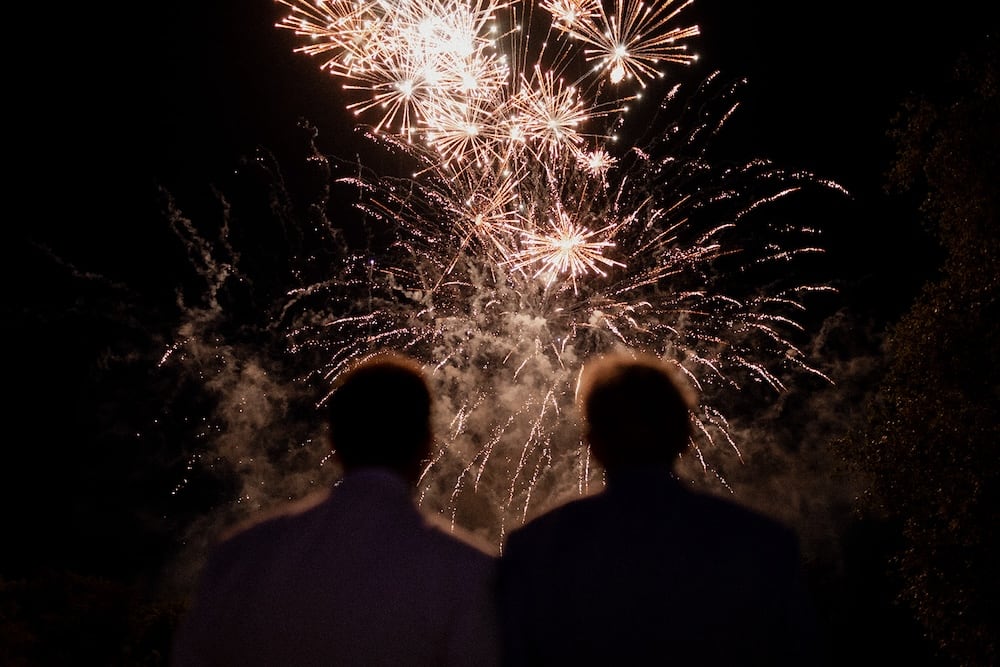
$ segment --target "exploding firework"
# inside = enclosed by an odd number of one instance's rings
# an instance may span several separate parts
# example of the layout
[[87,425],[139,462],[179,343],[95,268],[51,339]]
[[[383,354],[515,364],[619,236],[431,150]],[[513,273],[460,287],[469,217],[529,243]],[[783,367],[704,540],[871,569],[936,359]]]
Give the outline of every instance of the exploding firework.
[[[651,352],[676,364],[701,396],[688,470],[726,484],[712,456],[741,454],[719,400],[729,392],[782,391],[799,372],[826,378],[794,341],[803,332],[798,320],[810,295],[833,290],[821,284],[788,284],[789,266],[796,258],[821,252],[808,226],[773,225],[759,215],[767,204],[810,188],[841,190],[837,184],[758,159],[719,167],[710,158],[710,148],[738,103],[739,82],[727,83],[715,72],[690,93],[679,83],[669,87],[639,141],[619,142],[634,95],[621,91],[625,83],[645,89],[663,65],[694,62],[683,41],[698,34],[695,26],[673,27],[684,5],[616,1],[611,12],[596,0],[539,4],[426,0],[399,4],[321,0],[277,0],[291,11],[278,25],[308,40],[301,52],[323,58],[322,67],[345,82],[348,108],[373,121],[360,129],[366,140],[413,166],[410,178],[373,173],[358,163],[335,184],[350,187],[367,232],[388,240],[351,247],[321,211],[330,191],[320,188],[308,218],[282,223],[311,238],[309,270],[291,266],[289,288],[271,292],[269,330],[278,332],[301,375],[327,383],[358,359],[385,347],[406,352],[425,362],[437,390],[437,448],[420,481],[422,502],[497,540],[531,513],[602,482],[580,439],[573,402],[582,361],[617,347]],[[202,259],[210,254],[189,224],[178,227],[209,273],[218,274],[220,263]],[[226,272],[239,273],[234,252]],[[327,158],[316,153],[309,160],[325,166]],[[230,248],[231,222],[222,229]],[[328,259],[316,274],[318,255]]]

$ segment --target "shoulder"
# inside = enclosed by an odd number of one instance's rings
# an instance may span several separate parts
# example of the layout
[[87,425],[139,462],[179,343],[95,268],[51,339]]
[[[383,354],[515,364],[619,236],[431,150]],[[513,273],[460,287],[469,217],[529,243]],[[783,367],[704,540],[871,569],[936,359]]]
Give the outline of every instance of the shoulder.
[[498,550],[483,536],[447,520],[444,516],[434,513],[423,513],[426,533],[429,539],[437,543],[439,548],[450,552],[461,558],[486,564],[490,564],[495,558]]
[[787,550],[797,549],[797,536],[791,528],[778,520],[731,499],[678,485],[656,487],[608,489],[563,503],[528,521],[510,532],[505,540],[504,555],[523,549],[535,550],[569,544],[586,543],[611,539],[634,539],[637,533],[671,535],[678,539],[697,539],[700,543],[736,546],[743,543],[768,543]]
[[689,517],[685,530],[696,542],[717,553],[727,553],[735,555],[747,567],[763,568],[772,571],[793,570],[801,561],[801,547],[798,534],[793,528],[778,519],[732,499],[701,492],[687,492],[688,502],[686,512]]
[[604,493],[599,493],[566,501],[531,518],[519,526],[511,530],[505,539],[504,554],[508,553],[512,547],[516,550],[520,545],[560,539],[561,535],[571,534],[582,535],[590,532],[607,517],[613,518],[614,513]]
[[771,534],[777,537],[789,538],[794,536],[793,529],[776,518],[752,508],[734,499],[698,491],[684,490],[683,497],[687,499],[687,503],[692,514],[731,528],[741,527],[748,531],[756,531]]
[[233,525],[221,532],[213,548],[214,561],[226,560],[228,555],[243,551],[251,547],[258,548],[269,543],[279,544],[283,542],[287,534],[300,529],[301,524],[309,522],[320,507],[329,497],[329,490],[314,493],[292,502],[280,505],[264,510]]

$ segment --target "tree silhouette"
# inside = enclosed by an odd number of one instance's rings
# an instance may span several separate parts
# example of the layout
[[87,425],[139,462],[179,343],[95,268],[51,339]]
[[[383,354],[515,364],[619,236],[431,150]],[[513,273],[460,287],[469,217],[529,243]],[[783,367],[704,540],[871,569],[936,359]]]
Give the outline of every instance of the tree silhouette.
[[977,665],[996,664],[1000,591],[994,568],[1000,557],[997,539],[1000,462],[996,452],[1000,393],[997,382],[1000,348],[998,298],[1000,279],[997,209],[1000,204],[1000,85],[995,39],[988,38],[958,58],[953,77],[938,89],[908,98],[892,121],[889,135],[898,150],[887,180],[887,191],[917,198],[922,219],[941,246],[941,264],[908,311],[887,333],[886,372],[870,405],[865,424],[852,439],[850,450],[874,477],[872,506],[900,525],[899,548],[891,561],[900,583],[898,600],[908,605],[946,664]]

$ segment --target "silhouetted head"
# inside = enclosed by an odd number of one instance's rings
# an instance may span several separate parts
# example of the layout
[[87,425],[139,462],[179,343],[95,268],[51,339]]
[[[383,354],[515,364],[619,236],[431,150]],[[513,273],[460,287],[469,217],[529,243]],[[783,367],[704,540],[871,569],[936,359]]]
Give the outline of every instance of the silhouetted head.
[[345,471],[365,467],[388,468],[401,474],[411,481],[416,479],[422,462],[429,454],[432,437],[430,421],[431,393],[420,365],[409,357],[393,352],[384,352],[366,359],[344,373],[335,385],[326,405],[330,440]]
[[690,390],[673,368],[656,357],[644,354],[613,353],[590,360],[584,367],[578,398],[584,422],[585,435],[594,457],[608,470],[625,466],[671,465],[687,446],[692,432],[690,412],[696,403]]

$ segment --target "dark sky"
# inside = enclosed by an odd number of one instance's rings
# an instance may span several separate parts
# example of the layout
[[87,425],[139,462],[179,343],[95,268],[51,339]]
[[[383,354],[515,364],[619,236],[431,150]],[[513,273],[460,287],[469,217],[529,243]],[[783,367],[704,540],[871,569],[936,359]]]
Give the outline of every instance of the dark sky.
[[[702,34],[690,43],[701,56],[697,69],[706,72],[715,67],[734,77],[747,76],[751,83],[744,120],[760,149],[779,159],[792,158],[804,168],[824,171],[855,189],[877,172],[885,123],[900,96],[951,65],[957,48],[986,26],[983,4],[964,0],[931,10],[904,1],[836,3],[820,13],[815,6],[783,0],[747,3],[718,0],[697,0],[680,15],[701,27]],[[318,71],[318,60],[292,51],[299,43],[290,32],[272,27],[285,8],[269,0],[169,3],[149,26],[153,33],[122,34],[111,58],[134,62],[121,84],[127,111],[137,115],[126,119],[138,135],[132,147],[158,169],[209,168],[202,158],[226,160],[228,154],[253,142],[276,143],[300,115],[316,123],[332,149],[337,147],[336,129],[348,119],[338,98],[339,82]],[[138,94],[131,111],[128,107],[133,89]]]
[[[48,42],[60,45],[60,58],[25,80],[29,135],[41,143],[23,142],[30,177],[29,191],[46,203],[67,204],[30,226],[30,234],[81,252],[128,259],[149,252],[141,201],[153,181],[180,193],[215,181],[258,144],[280,153],[294,135],[296,121],[303,117],[318,127],[320,149],[347,158],[357,148],[349,129],[351,120],[338,96],[339,82],[319,70],[319,60],[291,51],[299,44],[290,32],[273,27],[286,8],[270,0],[180,1],[158,6],[154,14],[140,18],[127,4],[97,13],[77,7],[62,16]],[[735,150],[772,159],[791,168],[807,169],[845,185],[854,198],[845,210],[816,212],[825,228],[835,264],[853,264],[853,271],[879,282],[872,272],[886,271],[891,280],[917,271],[925,256],[911,221],[893,215],[879,189],[892,151],[885,137],[888,121],[903,95],[946,73],[960,48],[992,26],[984,4],[965,0],[934,7],[898,0],[820,5],[782,0],[751,2],[698,0],[681,13],[682,20],[700,25],[702,35],[689,42],[701,59],[683,75],[696,78],[717,68],[726,77],[749,79],[743,106],[725,131]],[[899,265],[887,270],[884,260],[891,256]],[[51,190],[62,193],[53,203]]]

